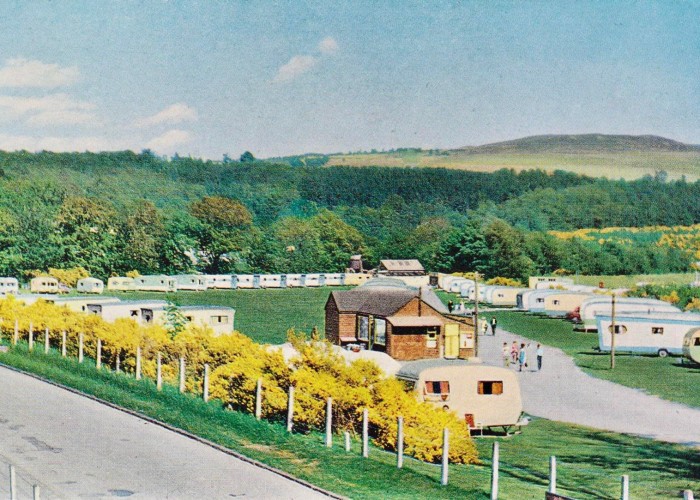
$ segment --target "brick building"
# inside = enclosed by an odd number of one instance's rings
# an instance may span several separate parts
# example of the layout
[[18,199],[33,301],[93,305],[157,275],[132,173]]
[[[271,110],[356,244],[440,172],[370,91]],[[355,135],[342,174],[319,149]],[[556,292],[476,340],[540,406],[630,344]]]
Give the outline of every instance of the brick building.
[[409,287],[399,280],[383,278],[372,280],[361,286],[349,291],[336,291],[331,293],[325,307],[326,317],[326,339],[337,345],[359,344],[367,349],[385,352],[396,360],[410,360],[445,357],[450,358],[466,358],[474,355],[473,324],[469,318],[458,319],[447,316],[448,311],[432,290],[426,287],[416,288]]

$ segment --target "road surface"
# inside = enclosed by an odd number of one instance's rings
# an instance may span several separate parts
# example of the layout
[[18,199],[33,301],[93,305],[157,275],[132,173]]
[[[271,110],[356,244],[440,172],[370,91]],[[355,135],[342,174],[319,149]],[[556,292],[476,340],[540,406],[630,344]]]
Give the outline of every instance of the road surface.
[[[243,461],[206,445],[139,418],[28,376],[0,366],[0,462],[16,465],[20,498],[30,498],[31,484],[40,483],[42,498],[117,498],[199,499],[232,498],[299,499],[328,498],[320,493],[273,472]],[[0,493],[9,491],[8,466],[3,464],[0,476]]]
[[509,348],[513,340],[531,345],[527,351],[529,368],[519,374],[524,409],[527,413],[552,420],[577,424],[620,433],[634,434],[659,440],[685,444],[700,448],[700,409],[664,400],[641,391],[588,375],[575,365],[573,359],[560,350],[552,347],[544,346],[543,369],[536,372],[535,342],[514,335],[499,328],[496,336],[479,336],[479,354],[483,362],[502,366],[502,344],[507,341]]

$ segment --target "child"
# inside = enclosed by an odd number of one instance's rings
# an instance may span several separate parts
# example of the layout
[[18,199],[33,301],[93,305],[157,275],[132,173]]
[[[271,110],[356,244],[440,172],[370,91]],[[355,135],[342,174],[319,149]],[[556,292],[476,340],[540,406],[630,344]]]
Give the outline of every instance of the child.
[[511,354],[507,342],[504,342],[502,347],[502,351],[503,361],[505,367],[509,367],[510,366]]
[[522,343],[520,347],[519,353],[518,355],[519,367],[519,371],[522,373],[524,365],[526,368],[527,364],[527,357],[526,348],[524,343]]

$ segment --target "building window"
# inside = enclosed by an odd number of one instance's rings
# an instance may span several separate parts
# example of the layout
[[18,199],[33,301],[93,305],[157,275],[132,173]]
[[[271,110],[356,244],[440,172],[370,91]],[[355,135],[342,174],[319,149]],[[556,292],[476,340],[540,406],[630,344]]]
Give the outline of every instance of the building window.
[[696,337],[694,340],[694,346],[700,346],[700,337]]
[[222,316],[211,316],[211,324],[228,324],[229,320],[228,316],[224,315],[220,315]]
[[366,316],[358,316],[358,327],[357,336],[358,340],[369,341],[369,318]]
[[426,336],[426,347],[429,348],[437,348],[437,330],[433,328],[428,330]]
[[663,335],[664,331],[664,328],[662,327],[653,327],[652,326],[651,331],[652,334]]
[[558,300],[553,300],[553,305],[559,305],[560,303],[560,301]]
[[425,387],[424,394],[426,400],[435,401],[447,401],[449,398],[450,389],[449,388],[449,381],[425,381]]
[[483,395],[499,395],[503,393],[503,381],[478,381],[478,394]]
[[377,318],[374,323],[374,343],[381,345],[386,345],[386,320]]
[[[621,325],[617,324],[616,326],[615,324],[615,333],[618,334],[623,334],[627,332],[627,328],[625,325]],[[613,331],[612,325],[611,324],[608,328],[609,332],[612,333]]]

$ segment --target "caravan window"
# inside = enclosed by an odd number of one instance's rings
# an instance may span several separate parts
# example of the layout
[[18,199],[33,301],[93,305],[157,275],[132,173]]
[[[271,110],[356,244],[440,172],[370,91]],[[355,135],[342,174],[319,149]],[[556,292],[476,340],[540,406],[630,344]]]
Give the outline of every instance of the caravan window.
[[656,334],[663,335],[664,331],[664,328],[662,327],[652,327],[651,329],[651,333],[654,334]]
[[[615,333],[618,334],[623,334],[627,332],[627,328],[625,325],[621,325],[617,324],[619,325],[615,325]],[[613,329],[611,324],[608,328],[609,332],[612,333]]]
[[483,395],[499,395],[503,393],[503,381],[478,381],[478,394]]
[[696,337],[694,340],[694,346],[700,346],[700,337]]
[[553,300],[553,305],[559,305],[560,303],[560,301],[558,300]]
[[426,381],[425,384],[424,392],[426,399],[439,399],[445,402],[449,397],[450,390],[449,385],[449,381]]
[[228,322],[228,316],[223,315],[221,316],[211,316],[211,324],[227,324]]

